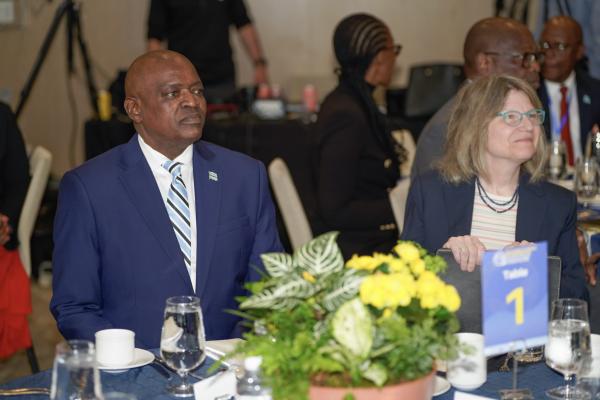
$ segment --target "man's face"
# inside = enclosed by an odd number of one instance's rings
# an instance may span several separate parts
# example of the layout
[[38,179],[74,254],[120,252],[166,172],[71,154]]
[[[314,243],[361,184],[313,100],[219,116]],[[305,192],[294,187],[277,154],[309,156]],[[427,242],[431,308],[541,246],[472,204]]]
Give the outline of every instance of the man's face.
[[545,54],[545,62],[542,68],[542,76],[549,81],[558,82],[564,82],[573,70],[578,60],[581,56],[583,52],[582,44],[578,39],[573,26],[567,23],[547,23],[541,36],[542,49]]
[[494,63],[493,72],[497,74],[506,74],[523,79],[530,83],[533,88],[537,89],[539,86],[539,74],[540,66],[537,61],[527,62],[528,58],[533,54],[537,52],[537,48],[530,31],[522,31],[513,38],[503,42],[497,52],[501,55],[494,58]]
[[172,159],[181,153],[187,146],[200,139],[206,115],[206,103],[203,93],[203,86],[193,65],[181,56],[161,62],[153,62],[143,70],[143,74],[138,81],[140,86],[137,98],[139,109],[139,121],[134,120],[141,136],[151,147]]

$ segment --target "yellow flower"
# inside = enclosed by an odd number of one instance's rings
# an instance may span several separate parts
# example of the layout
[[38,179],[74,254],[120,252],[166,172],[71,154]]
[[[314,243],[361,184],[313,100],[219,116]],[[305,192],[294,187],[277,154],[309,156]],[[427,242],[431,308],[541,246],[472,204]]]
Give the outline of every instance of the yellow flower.
[[363,281],[360,288],[360,295],[361,301],[365,304],[370,304],[379,309],[387,307],[407,306],[415,295],[417,290],[414,279],[411,274],[399,273],[392,274],[378,274],[366,277]]
[[398,243],[394,248],[395,252],[405,261],[410,263],[412,261],[420,258],[419,251],[417,247],[411,243]]
[[373,270],[380,265],[380,260],[376,258],[369,256],[359,256],[355,254],[351,259],[347,261],[346,266],[353,269],[362,270],[372,271]]
[[383,313],[382,318],[389,318],[393,313],[393,309],[389,308],[386,308]]
[[316,278],[311,274],[307,271],[304,271],[302,274],[303,279],[311,283],[315,283],[316,282]]
[[407,263],[404,261],[400,259],[396,258],[392,258],[388,263],[390,271],[394,273],[407,272],[408,272],[407,267]]
[[453,312],[457,311],[460,307],[461,301],[460,297],[455,287],[451,285],[445,285],[444,292],[441,301],[442,304],[448,311]]
[[418,276],[422,275],[420,274],[425,271],[425,263],[422,259],[418,258],[420,259],[413,260],[410,264],[411,269],[413,273],[417,276]]

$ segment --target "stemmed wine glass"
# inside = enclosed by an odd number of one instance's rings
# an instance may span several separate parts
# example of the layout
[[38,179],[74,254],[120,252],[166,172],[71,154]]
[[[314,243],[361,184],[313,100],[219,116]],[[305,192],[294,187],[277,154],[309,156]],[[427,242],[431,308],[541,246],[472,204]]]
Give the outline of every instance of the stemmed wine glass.
[[205,335],[201,308],[199,298],[191,296],[179,296],[167,298],[165,308],[160,347],[161,355],[165,362],[176,371],[181,378],[181,382],[167,388],[169,393],[178,397],[190,397],[194,395],[192,385],[188,383],[187,378],[188,372],[198,367],[205,360]]
[[584,158],[577,161],[576,172],[576,179],[575,183],[576,187],[577,195],[585,200],[593,198],[596,194],[598,190],[598,167],[595,159],[591,158]]
[[562,373],[565,378],[565,385],[545,391],[547,396],[554,399],[590,399],[590,394],[571,384],[573,376],[578,373],[584,361],[590,352],[590,329],[586,302],[578,299],[559,299],[552,302],[552,312],[550,322],[548,340],[545,349],[546,362],[552,368]]
[[566,172],[566,166],[567,162],[566,155],[565,145],[563,141],[559,139],[556,139],[551,142],[550,147],[548,165],[548,170],[550,179],[555,180],[559,180],[563,178]]
[[57,345],[52,374],[50,400],[91,400],[102,399],[100,376],[96,363],[96,356],[94,343],[84,340],[71,340],[67,342],[62,342]]

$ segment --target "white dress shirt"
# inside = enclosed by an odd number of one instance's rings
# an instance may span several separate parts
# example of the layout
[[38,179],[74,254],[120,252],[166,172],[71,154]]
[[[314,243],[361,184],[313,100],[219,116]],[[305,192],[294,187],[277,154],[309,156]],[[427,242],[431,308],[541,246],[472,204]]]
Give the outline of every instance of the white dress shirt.
[[574,71],[572,71],[568,78],[562,83],[548,81],[544,81],[550,102],[549,107],[550,114],[546,117],[550,119],[551,137],[554,139],[560,138],[561,134],[560,129],[560,105],[562,96],[560,90],[563,85],[567,87],[567,97],[569,112],[569,125],[575,160],[582,155],[582,151],[580,137],[581,133],[580,128],[579,112],[577,90]]
[[[194,292],[196,288],[197,233],[196,226],[195,197],[192,156],[193,156],[193,145],[189,145],[181,154],[172,161],[178,162],[182,163],[181,170],[182,177],[188,192],[188,199],[190,212],[191,234],[191,263],[189,273]],[[165,208],[167,208],[167,197],[172,179],[171,175],[162,165],[168,158],[152,148],[143,140],[138,133],[138,138],[141,149],[150,167],[160,191]]]

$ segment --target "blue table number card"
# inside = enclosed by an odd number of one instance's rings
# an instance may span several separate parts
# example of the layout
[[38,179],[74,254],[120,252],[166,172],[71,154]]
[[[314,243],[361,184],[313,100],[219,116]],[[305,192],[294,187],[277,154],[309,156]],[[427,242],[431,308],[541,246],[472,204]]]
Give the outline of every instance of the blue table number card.
[[482,296],[483,330],[485,341],[485,356],[491,356],[519,350],[523,348],[544,345],[547,339],[548,323],[548,279],[547,242],[541,242],[525,246],[517,246],[495,251],[485,252],[482,267]]

